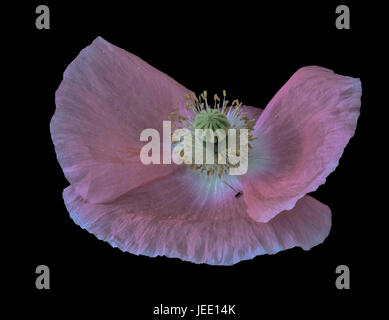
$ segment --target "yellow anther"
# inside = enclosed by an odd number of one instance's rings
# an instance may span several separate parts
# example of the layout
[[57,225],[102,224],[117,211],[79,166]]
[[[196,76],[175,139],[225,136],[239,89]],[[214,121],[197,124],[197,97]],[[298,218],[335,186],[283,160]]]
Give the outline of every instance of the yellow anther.
[[238,99],[237,99],[233,100],[233,101],[231,105],[232,108],[236,103],[236,105],[239,103]]

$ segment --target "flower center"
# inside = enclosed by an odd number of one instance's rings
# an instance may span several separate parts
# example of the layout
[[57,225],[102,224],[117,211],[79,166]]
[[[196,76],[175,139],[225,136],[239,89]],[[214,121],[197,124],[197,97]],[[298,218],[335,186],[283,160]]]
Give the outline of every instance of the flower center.
[[[230,168],[235,168],[241,166],[229,154],[235,154],[242,160],[247,160],[248,152],[246,158],[241,154],[240,135],[240,130],[245,128],[248,133],[248,142],[252,141],[254,138],[252,132],[256,120],[248,118],[247,110],[244,110],[244,105],[236,99],[230,104],[226,97],[226,93],[223,89],[223,97],[222,101],[215,93],[214,98],[214,105],[211,107],[208,103],[206,90],[198,96],[194,94],[185,96],[187,114],[183,115],[178,112],[178,108],[175,108],[168,119],[173,122],[172,128],[182,129],[184,128],[190,131],[193,137],[196,137],[196,129],[204,130],[199,140],[193,138],[190,145],[194,150],[196,145],[205,150],[208,146],[207,142],[213,143],[214,163],[209,163],[205,161],[202,163],[192,161],[189,165],[190,168],[206,173],[207,176],[214,176],[221,178],[230,171]],[[185,160],[185,153],[181,148],[185,145],[185,141],[176,146],[181,158]],[[231,147],[228,131],[230,129],[236,132],[236,136],[232,139],[236,141]],[[225,130],[225,137],[212,134],[220,130]],[[220,153],[222,161],[219,161],[219,143],[225,146]],[[248,143],[248,150],[253,147]],[[205,159],[206,152],[203,153]],[[193,158],[193,151],[191,157]]]
[[218,129],[222,129],[226,130],[231,127],[227,117],[227,116],[216,109],[205,109],[200,111],[201,112],[196,115],[194,122],[194,127],[197,129],[210,129],[214,131]]

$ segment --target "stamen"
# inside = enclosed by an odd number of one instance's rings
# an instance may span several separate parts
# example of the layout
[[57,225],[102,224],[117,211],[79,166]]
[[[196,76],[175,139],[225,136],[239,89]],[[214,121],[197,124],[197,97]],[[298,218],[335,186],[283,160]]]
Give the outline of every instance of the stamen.
[[[207,101],[207,91],[203,91],[198,97],[195,93],[185,94],[185,109],[192,112],[183,115],[179,113],[179,108],[175,108],[167,118],[172,122],[172,128],[185,128],[191,131],[194,137],[194,129],[211,129],[215,132],[218,129],[223,129],[227,131],[230,128],[238,130],[236,137],[239,142],[239,129],[248,129],[248,140],[252,142],[255,138],[252,133],[256,120],[248,118],[248,111],[242,109],[245,107],[238,99],[234,99],[230,105],[228,100],[226,100],[226,90],[223,90],[223,99],[222,103],[218,95],[214,93],[214,103],[212,108]],[[216,146],[215,155],[216,163],[212,165],[204,163],[197,165],[189,165],[190,168],[206,174],[209,176],[213,176],[224,183],[235,192],[236,199],[242,195],[242,191],[236,190],[226,182],[224,176],[229,173],[230,168],[239,166],[239,164],[233,163],[229,159],[228,152],[226,152],[224,163],[218,163],[218,150]],[[240,156],[239,148],[239,144],[237,144],[236,156]],[[254,148],[249,142],[248,147],[249,151]],[[211,141],[217,144],[217,139]]]

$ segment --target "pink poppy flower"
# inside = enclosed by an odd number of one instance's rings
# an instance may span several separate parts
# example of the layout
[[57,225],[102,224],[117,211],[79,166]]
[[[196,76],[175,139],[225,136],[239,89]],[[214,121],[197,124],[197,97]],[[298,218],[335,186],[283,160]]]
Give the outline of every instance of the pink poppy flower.
[[[315,66],[304,67],[298,70],[277,93],[264,110],[246,106],[246,113],[230,112],[225,120],[239,127],[249,127],[251,134],[248,172],[240,176],[233,176],[194,166],[169,164],[145,165],[140,160],[140,150],[146,143],[140,141],[140,133],[147,128],[155,128],[162,134],[162,124],[175,109],[187,123],[193,120],[190,108],[184,106],[192,92],[132,54],[111,44],[99,37],[81,52],[66,70],[56,94],[56,111],[49,126],[59,162],[70,185],[64,190],[63,197],[71,218],[80,226],[112,246],[137,255],[176,257],[190,262],[220,265],[229,265],[264,254],[271,254],[297,246],[307,250],[323,242],[331,229],[331,212],[328,207],[306,194],[317,189],[336,167],[345,147],[355,131],[360,108],[361,86],[359,79],[338,75],[327,69]],[[239,104],[235,104],[227,110],[235,110]]]

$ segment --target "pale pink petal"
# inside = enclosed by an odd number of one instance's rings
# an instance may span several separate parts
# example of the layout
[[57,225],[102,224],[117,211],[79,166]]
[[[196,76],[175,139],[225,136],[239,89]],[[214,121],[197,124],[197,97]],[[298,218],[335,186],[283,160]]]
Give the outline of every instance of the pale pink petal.
[[264,254],[273,254],[286,249],[298,246],[308,250],[314,246],[323,242],[329,232],[331,224],[331,214],[328,207],[308,196],[301,199],[292,210],[283,212],[268,223],[255,222],[247,215],[245,200],[234,197],[233,193],[224,193],[225,199],[218,205],[214,205],[209,195],[196,193],[190,183],[193,178],[193,169],[181,168],[170,175],[133,190],[111,203],[103,204],[92,204],[77,194],[72,186],[64,190],[65,203],[72,218],[76,223],[97,237],[124,251],[139,255],[173,257],[192,262],[219,265],[229,265]]
[[332,71],[321,67],[311,66],[299,69],[279,91],[264,110],[256,124],[254,134],[253,150],[250,154],[249,163],[249,171],[243,177],[244,198],[248,206],[248,214],[257,221],[267,222],[280,212],[293,208],[296,202],[307,193],[315,190],[324,183],[326,178],[336,167],[345,147],[355,131],[360,108],[361,86],[359,79],[338,75]]
[[245,106],[244,109],[245,110],[247,110],[247,113],[248,119],[255,119],[253,120],[258,121],[259,117],[263,111],[262,109],[254,107],[249,106]]
[[169,174],[174,170],[174,166],[151,165],[147,167],[141,163],[139,157],[140,149],[145,143],[140,141],[140,133],[147,128],[155,128],[162,134],[162,120],[166,120],[174,107],[183,108],[185,101],[184,94],[190,92],[174,80],[134,55],[121,49],[98,37],[93,43],[81,51],[74,61],[69,65],[64,74],[63,80],[56,93],[56,111],[51,122],[51,132],[58,159],[66,177],[78,193],[90,202],[102,202],[112,200],[131,189],[141,184]]

